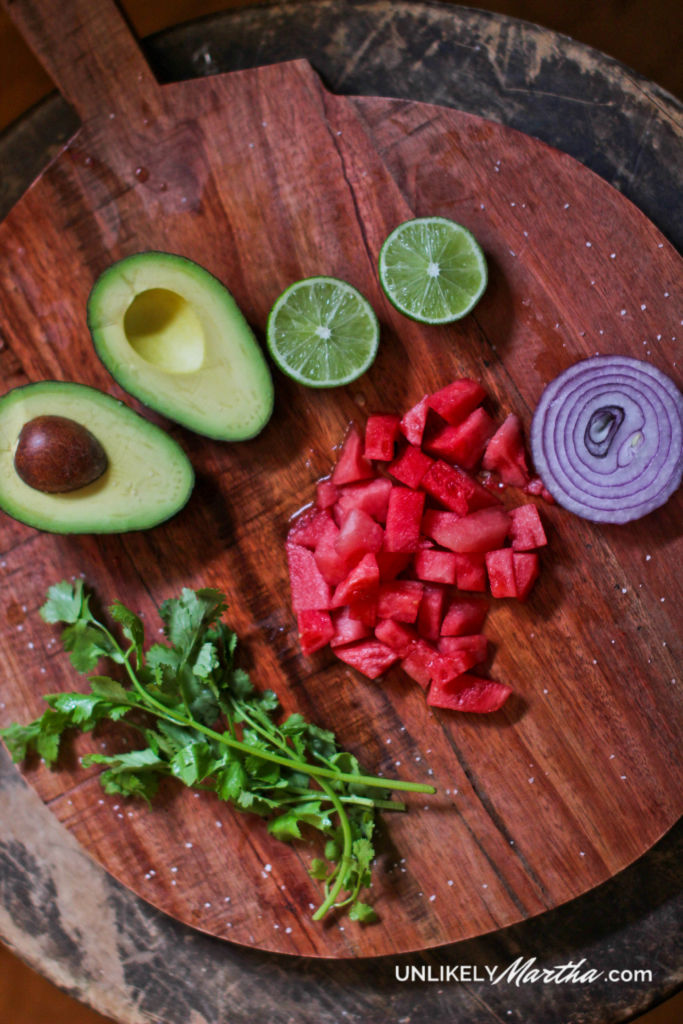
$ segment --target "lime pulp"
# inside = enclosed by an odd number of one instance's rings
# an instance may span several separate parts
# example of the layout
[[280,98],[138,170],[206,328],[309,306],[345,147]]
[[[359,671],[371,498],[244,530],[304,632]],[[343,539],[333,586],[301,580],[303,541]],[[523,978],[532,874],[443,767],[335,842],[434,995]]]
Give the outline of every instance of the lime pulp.
[[398,225],[385,240],[379,255],[379,278],[387,297],[399,311],[417,321],[428,324],[442,324],[458,320],[471,311],[484,292],[488,278],[487,265],[482,249],[470,231],[453,221],[435,216],[409,220]]
[[266,334],[269,353],[282,372],[305,386],[321,388],[337,387],[354,381],[366,371],[375,359],[379,343],[379,325],[373,309],[361,293],[347,282],[332,277],[318,276],[297,281],[286,289],[275,302],[269,315]]

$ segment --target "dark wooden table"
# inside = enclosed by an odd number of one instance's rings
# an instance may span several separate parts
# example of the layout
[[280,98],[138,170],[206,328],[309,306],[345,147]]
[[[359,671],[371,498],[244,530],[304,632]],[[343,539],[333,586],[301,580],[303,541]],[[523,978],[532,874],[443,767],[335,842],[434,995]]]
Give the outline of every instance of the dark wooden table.
[[[116,883],[81,851],[0,752],[0,888],[0,938],[43,974],[92,1007],[123,1023],[210,1024],[249,1022],[332,1024],[343,1022],[471,1021],[624,1022],[672,994],[680,983],[680,900],[681,828],[677,828],[623,874],[568,905],[494,934],[420,955],[361,962],[316,961],[268,955],[212,939],[163,916]],[[306,56],[332,90],[340,93],[400,96],[456,107],[515,127],[570,153],[627,195],[679,249],[683,241],[681,107],[671,96],[603,55],[543,29],[489,13],[431,3],[349,3],[327,0],[315,3],[288,3],[234,12],[168,31],[144,42],[149,61],[161,81],[190,77]],[[4,214],[49,156],[76,128],[73,116],[59,98],[49,99],[0,140],[0,215]],[[594,983],[490,985],[485,967],[502,969],[520,957],[550,967],[571,962],[604,974]],[[411,965],[431,971],[423,981],[400,981]],[[476,978],[465,983],[445,972],[463,964]],[[629,973],[619,981],[605,981],[611,970]]]

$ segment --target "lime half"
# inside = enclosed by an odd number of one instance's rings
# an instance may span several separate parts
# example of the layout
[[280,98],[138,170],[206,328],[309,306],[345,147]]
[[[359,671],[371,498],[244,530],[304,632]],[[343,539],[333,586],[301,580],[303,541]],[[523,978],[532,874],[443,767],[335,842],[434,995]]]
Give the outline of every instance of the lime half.
[[417,321],[429,324],[441,324],[458,320],[472,310],[486,288],[488,276],[484,253],[474,237],[466,228],[448,219],[435,216],[410,220],[398,225],[383,243],[379,258],[379,276],[386,295],[398,310]]
[[373,309],[363,295],[348,283],[331,277],[317,276],[295,282],[280,295],[270,312],[267,325],[267,345],[273,360],[284,373],[303,385],[319,388],[330,388],[350,383],[363,374],[375,359],[379,342],[379,324]]

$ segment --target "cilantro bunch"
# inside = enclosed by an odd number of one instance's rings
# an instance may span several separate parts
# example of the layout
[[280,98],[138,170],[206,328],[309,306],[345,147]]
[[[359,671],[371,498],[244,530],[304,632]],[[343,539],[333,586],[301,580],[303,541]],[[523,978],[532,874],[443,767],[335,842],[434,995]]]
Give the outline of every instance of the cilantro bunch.
[[279,722],[277,697],[271,690],[256,692],[247,673],[234,662],[238,636],[221,619],[227,607],[224,595],[216,589],[182,590],[180,597],[164,602],[160,611],[168,644],[156,643],[145,649],[144,627],[139,617],[118,601],[109,608],[123,643],[92,612],[81,580],[73,584],[65,581],[51,586],[40,614],[47,623],[63,623],[62,642],[78,672],[91,673],[103,657],[122,668],[123,681],[104,675],[89,675],[90,692],[68,692],[45,696],[49,709],[28,725],[14,724],[0,731],[15,762],[35,751],[51,767],[58,758],[62,735],[72,727],[88,732],[105,719],[132,725],[142,739],[139,749],[108,755],[95,753],[83,758],[84,765],[103,764],[100,780],[105,792],[152,800],[163,777],[170,776],[189,786],[211,791],[239,809],[269,818],[268,830],[283,842],[300,839],[305,825],[325,835],[324,858],[314,858],[309,873],[324,884],[324,900],[312,916],[317,921],[333,908],[347,906],[352,919],[368,923],[377,915],[359,896],[370,885],[376,812],[381,809],[404,810],[405,804],[376,796],[378,789],[434,793],[431,786],[363,775],[356,757],[338,747],[333,733],[308,722],[298,712]]

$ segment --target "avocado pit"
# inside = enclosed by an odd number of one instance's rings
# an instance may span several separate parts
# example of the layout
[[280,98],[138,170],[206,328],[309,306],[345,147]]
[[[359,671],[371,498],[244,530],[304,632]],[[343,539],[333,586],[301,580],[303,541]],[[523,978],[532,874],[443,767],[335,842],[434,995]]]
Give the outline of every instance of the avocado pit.
[[57,415],[40,415],[27,422],[21,429],[14,457],[14,465],[17,473],[24,483],[34,489],[44,493],[66,493],[86,487],[103,475],[108,465],[107,455],[99,440],[83,425],[69,418]]

